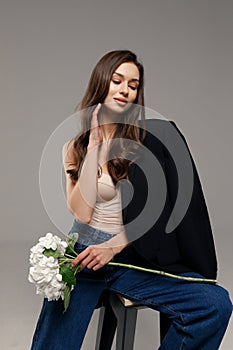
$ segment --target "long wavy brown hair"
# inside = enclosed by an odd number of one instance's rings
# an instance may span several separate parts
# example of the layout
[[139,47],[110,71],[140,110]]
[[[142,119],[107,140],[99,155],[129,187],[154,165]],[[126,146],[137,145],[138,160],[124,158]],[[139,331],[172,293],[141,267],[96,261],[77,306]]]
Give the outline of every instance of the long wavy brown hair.
[[[75,109],[75,112],[80,112],[82,130],[69,142],[74,141],[73,146],[74,169],[70,169],[65,172],[70,174],[72,181],[76,182],[80,174],[81,166],[86,154],[89,140],[91,121],[93,111],[98,103],[104,103],[106,97],[107,97],[112,76],[115,71],[122,63],[129,62],[134,63],[137,67],[139,71],[139,84],[135,101],[126,112],[120,115],[125,119],[123,123],[118,123],[110,144],[107,167],[115,185],[121,179],[126,178],[128,173],[129,167],[139,156],[140,152],[138,147],[142,142],[145,136],[144,127],[139,129],[138,122],[140,116],[142,123],[145,121],[144,108],[144,70],[143,66],[138,60],[136,54],[128,50],[116,50],[107,53],[97,63],[92,72],[84,97]],[[132,140],[137,142],[130,142]]]

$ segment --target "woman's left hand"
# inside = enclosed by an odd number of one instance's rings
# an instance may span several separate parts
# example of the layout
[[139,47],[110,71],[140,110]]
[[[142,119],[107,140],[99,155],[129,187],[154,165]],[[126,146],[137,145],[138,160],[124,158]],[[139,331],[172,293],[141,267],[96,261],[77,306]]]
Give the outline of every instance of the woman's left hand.
[[113,248],[109,247],[104,247],[101,244],[93,246],[93,245],[86,248],[85,250],[78,254],[78,256],[73,260],[72,265],[73,266],[80,264],[81,269],[82,268],[87,267],[88,269],[92,269],[95,271],[107,264],[113,257],[114,256],[114,252]]

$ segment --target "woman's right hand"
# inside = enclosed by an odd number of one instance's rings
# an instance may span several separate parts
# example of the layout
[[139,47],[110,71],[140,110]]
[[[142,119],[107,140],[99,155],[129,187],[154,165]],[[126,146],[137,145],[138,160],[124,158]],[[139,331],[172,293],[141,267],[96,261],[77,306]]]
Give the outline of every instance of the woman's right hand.
[[98,113],[101,107],[101,106],[100,102],[94,110],[92,115],[90,132],[88,148],[89,150],[96,147],[97,146],[102,143],[103,138],[102,135],[101,129],[98,122]]

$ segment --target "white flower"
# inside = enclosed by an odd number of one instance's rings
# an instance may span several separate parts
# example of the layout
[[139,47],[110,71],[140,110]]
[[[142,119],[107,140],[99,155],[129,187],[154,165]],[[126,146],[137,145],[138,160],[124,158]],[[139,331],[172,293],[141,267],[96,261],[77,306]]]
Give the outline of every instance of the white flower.
[[[38,243],[41,248],[41,246],[47,249],[51,249],[55,250],[57,249],[63,253],[64,254],[67,247],[67,243],[66,242],[61,240],[58,236],[54,235],[51,233],[47,233],[46,236],[40,238]],[[39,250],[39,247],[38,248]]]
[[30,264],[32,265],[29,270],[28,278],[29,282],[34,283],[36,287],[36,293],[41,294],[49,300],[57,300],[61,297],[64,300],[64,289],[66,285],[62,280],[62,276],[59,272],[59,266],[58,259],[51,256],[49,258],[42,253],[47,249],[58,250],[61,256],[64,256],[67,245],[67,243],[51,233],[47,233],[46,236],[40,238],[38,243],[30,249]]

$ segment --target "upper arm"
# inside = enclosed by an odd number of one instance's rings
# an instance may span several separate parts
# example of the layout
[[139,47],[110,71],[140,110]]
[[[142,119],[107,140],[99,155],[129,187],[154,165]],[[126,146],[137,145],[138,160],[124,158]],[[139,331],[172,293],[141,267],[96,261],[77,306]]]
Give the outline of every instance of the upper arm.
[[78,158],[75,153],[74,144],[74,140],[72,139],[64,144],[62,148],[63,165],[66,178],[66,197],[67,205],[71,213],[81,222],[88,223],[93,212],[93,208],[89,206],[83,198],[80,190],[77,185],[79,181],[70,176],[71,174],[67,173],[68,170],[77,170]]

